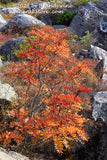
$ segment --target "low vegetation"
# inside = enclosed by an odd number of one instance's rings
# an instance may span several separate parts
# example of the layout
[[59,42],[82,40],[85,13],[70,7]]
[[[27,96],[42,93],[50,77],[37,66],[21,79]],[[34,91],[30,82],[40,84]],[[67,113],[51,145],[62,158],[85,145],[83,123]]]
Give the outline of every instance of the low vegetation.
[[69,26],[70,23],[73,18],[78,12],[79,11],[75,11],[71,14],[69,11],[65,10],[63,13],[58,15],[55,20],[56,22],[56,24],[61,25],[65,25]]
[[21,143],[25,144],[27,137],[30,135],[32,139],[32,143],[36,143],[37,140],[41,139],[45,142],[53,141],[56,149],[60,153],[62,153],[64,149],[70,149],[73,141],[79,141],[83,144],[84,140],[89,140],[84,129],[84,123],[88,122],[83,116],[82,112],[84,100],[80,95],[81,92],[87,93],[91,91],[92,88],[88,88],[87,84],[92,83],[97,84],[98,81],[93,69],[93,64],[88,60],[84,60],[80,61],[73,57],[68,43],[64,40],[70,38],[69,33],[65,30],[55,30],[48,26],[40,29],[38,28],[34,28],[28,33],[29,37],[23,43],[20,50],[15,54],[21,59],[17,62],[11,62],[8,66],[3,68],[2,73],[2,80],[11,84],[15,89],[17,93],[19,98],[12,105],[12,110],[7,112],[12,116],[8,126],[1,135],[0,138],[1,144],[8,145],[12,144],[12,138],[16,143],[16,147]]
[[89,2],[96,3],[99,1],[97,0],[76,0],[74,5],[77,6],[81,5],[84,6]]

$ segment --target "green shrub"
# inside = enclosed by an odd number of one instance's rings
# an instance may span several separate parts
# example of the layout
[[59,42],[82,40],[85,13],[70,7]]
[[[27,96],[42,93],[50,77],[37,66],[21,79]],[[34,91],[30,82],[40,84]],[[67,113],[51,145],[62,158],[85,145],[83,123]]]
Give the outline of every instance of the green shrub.
[[82,39],[80,40],[81,44],[88,45],[91,43],[91,39],[92,33],[89,33],[89,31],[84,32],[87,34],[79,39]]
[[72,14],[68,11],[66,10],[62,13],[64,14],[60,14],[56,17],[55,22],[56,20],[56,24],[61,25],[67,25],[68,26],[73,18],[78,12],[79,11],[74,11]]

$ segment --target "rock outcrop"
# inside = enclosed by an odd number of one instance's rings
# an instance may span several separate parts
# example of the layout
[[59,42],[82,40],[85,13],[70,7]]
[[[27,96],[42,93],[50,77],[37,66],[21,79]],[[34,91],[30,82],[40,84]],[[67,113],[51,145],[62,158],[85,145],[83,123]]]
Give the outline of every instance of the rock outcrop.
[[101,48],[96,46],[90,45],[88,49],[88,53],[87,57],[92,58],[98,61],[104,59],[105,59],[106,62],[107,60],[107,50],[106,52],[103,48],[102,50]]
[[22,12],[19,8],[15,7],[10,7],[8,8],[4,8],[3,7],[2,12],[7,15],[9,14],[13,14],[14,15],[15,14],[22,13]]
[[[98,61],[99,61],[99,63],[100,65],[98,65],[97,64],[96,71],[100,72],[101,71],[102,72],[100,76],[101,77],[105,80],[107,80],[107,74],[103,73],[106,72],[107,72],[107,51],[105,51],[105,50],[100,48],[96,46],[90,45],[89,49],[88,50],[87,57],[92,58]],[[98,69],[101,69],[102,68],[103,68],[103,72],[100,70]],[[102,65],[101,67],[101,64],[103,64]],[[98,67],[100,66],[100,67],[101,68]]]
[[98,46],[99,46],[104,49],[107,50],[107,15],[105,16],[103,16],[100,20],[97,26],[93,32],[92,31],[92,35],[91,40],[95,42],[94,43]]
[[32,16],[27,14],[21,13],[23,14],[17,14],[13,16],[10,20],[8,24],[1,28],[2,33],[4,31],[6,31],[13,26],[19,27],[26,28],[30,26],[36,25],[39,26],[45,26],[45,23],[44,23],[36,18],[35,18]]
[[37,18],[41,21],[47,25],[51,25],[52,27],[52,21],[50,17],[45,15],[38,15]]
[[8,60],[9,61],[13,61],[14,59],[14,61],[18,60],[17,57],[12,53],[14,53],[14,49],[18,50],[19,48],[18,43],[21,44],[23,40],[24,40],[26,39],[20,37],[17,39],[13,38],[15,39],[11,39],[5,42],[0,48],[0,55],[4,57],[6,61]]
[[42,11],[44,9],[48,9],[50,6],[50,2],[42,2],[38,3],[30,4],[26,9],[25,7],[25,11],[30,10],[36,10],[34,11],[38,10]]
[[4,65],[3,64],[2,60],[1,59],[0,57],[0,66]]
[[[91,129],[90,138],[88,142],[82,146],[76,151],[75,160],[107,160],[107,91],[102,91],[95,93],[92,95],[91,102],[93,107],[92,112],[92,116],[95,121],[94,122],[95,127]],[[96,129],[97,127],[97,131]]]
[[90,32],[94,31],[94,30],[99,22],[101,18],[104,14],[104,12],[96,7],[96,5],[90,2],[85,6],[79,7],[79,11],[78,13],[73,19],[70,24],[70,28],[71,26],[74,31],[75,29],[75,31],[79,37],[83,36],[87,30],[88,31]]
[[107,91],[100,91],[102,92],[98,92],[94,94],[92,98],[92,102],[93,108],[92,115],[95,120],[95,121],[100,118],[103,120],[103,124],[100,131],[101,132],[101,136],[99,141],[98,156],[98,160],[106,160],[107,158],[107,137],[106,139],[107,133]]
[[95,121],[100,118],[107,124],[107,91],[100,91],[102,92],[98,92],[94,94],[93,94],[92,98],[92,102],[93,108],[92,115],[95,120]]
[[[106,35],[107,35],[107,15],[105,16],[103,16],[100,21],[99,25],[100,29],[100,31]],[[106,39],[106,38],[105,37],[105,39]]]
[[0,82],[0,100],[4,100],[12,102],[14,98],[15,100],[17,97],[17,95],[14,90],[13,87],[12,87],[8,84],[7,83],[3,84]]
[[99,0],[98,4],[97,2],[97,7],[106,12],[107,14],[107,0]]
[[29,158],[27,158],[27,157],[20,154],[16,152],[10,151],[11,152],[7,152],[5,149],[1,148],[0,149],[0,160],[29,160]]
[[7,23],[5,19],[0,15],[0,29],[6,25]]

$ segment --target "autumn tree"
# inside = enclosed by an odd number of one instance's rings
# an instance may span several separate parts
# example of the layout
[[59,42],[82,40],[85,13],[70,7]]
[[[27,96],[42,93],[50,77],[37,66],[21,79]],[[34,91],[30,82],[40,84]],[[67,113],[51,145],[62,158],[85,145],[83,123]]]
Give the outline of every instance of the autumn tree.
[[53,141],[56,149],[59,153],[63,152],[64,148],[70,149],[71,145],[73,141],[77,142],[79,141],[82,143],[88,140],[88,138],[84,129],[84,123],[88,121],[83,117],[82,111],[84,100],[80,96],[80,92],[88,93],[92,89],[87,87],[88,82],[91,81],[97,82],[96,76],[94,75],[92,62],[87,59],[79,61],[72,54],[69,45],[66,40],[70,38],[70,34],[65,29],[61,30],[55,30],[51,27],[47,26],[43,28],[38,28],[34,27],[28,34],[28,36],[21,46],[20,45],[20,50],[16,53],[19,60],[18,62],[11,62],[8,66],[3,68],[2,80],[8,81],[15,89],[18,95],[18,99],[12,104],[13,108],[9,113],[13,118],[9,125],[10,129],[6,131],[1,134],[0,139],[1,143],[9,144],[13,138],[17,143],[25,142],[26,135],[31,135],[33,144],[39,139],[43,140],[45,142]]

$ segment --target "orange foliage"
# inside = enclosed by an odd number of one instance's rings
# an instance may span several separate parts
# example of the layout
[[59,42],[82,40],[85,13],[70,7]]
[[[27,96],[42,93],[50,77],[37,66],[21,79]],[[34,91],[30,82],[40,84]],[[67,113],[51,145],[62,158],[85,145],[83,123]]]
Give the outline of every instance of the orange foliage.
[[12,36],[11,35],[7,35],[3,34],[0,32],[0,45],[1,45],[8,40],[12,38]]
[[[10,112],[14,119],[10,124],[10,128],[14,127],[15,131],[11,132],[13,135],[15,132],[21,137],[20,140],[24,140],[24,132],[34,137],[32,141],[35,142],[39,139],[41,139],[45,142],[54,141],[55,147],[58,152],[62,153],[64,147],[70,149],[70,141],[78,141],[82,142],[89,139],[88,138],[85,133],[84,124],[87,120],[82,115],[77,113],[82,110],[84,102],[79,95],[80,91],[86,93],[91,91],[91,89],[87,87],[87,81],[86,77],[90,75],[94,79],[96,78],[92,70],[92,68],[89,62],[85,60],[80,61],[73,57],[70,49],[68,43],[64,40],[70,37],[69,33],[64,30],[55,30],[51,27],[47,26],[42,29],[37,28],[33,28],[29,34],[29,38],[25,38],[29,43],[29,45],[23,47],[23,51],[19,51],[16,56],[24,58],[18,62],[13,62],[8,65],[8,71],[5,67],[3,73],[4,78],[5,76],[9,79],[11,79],[11,83],[15,86],[16,91],[19,95],[18,103],[14,102],[13,106],[21,108],[19,112],[15,109]],[[11,138],[14,138],[16,142],[19,142],[17,138],[9,136],[11,134],[7,132],[1,135],[0,140],[2,141],[6,139],[9,144]],[[38,112],[38,108],[41,108],[42,112]],[[41,106],[45,103],[45,107]],[[8,141],[7,139],[8,134]]]

